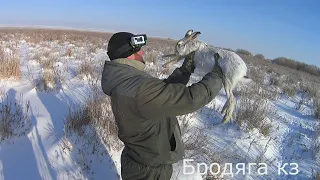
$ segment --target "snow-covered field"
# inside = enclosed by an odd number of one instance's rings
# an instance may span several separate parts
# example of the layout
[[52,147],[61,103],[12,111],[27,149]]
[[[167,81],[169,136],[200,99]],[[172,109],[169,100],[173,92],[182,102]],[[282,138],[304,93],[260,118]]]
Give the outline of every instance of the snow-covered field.
[[[4,32],[0,32],[0,63],[4,63],[4,59],[10,60],[18,57],[20,74],[19,78],[9,77],[0,77],[0,180],[41,179],[49,180],[58,179],[105,179],[112,180],[121,179],[120,172],[120,155],[123,146],[116,136],[113,117],[108,98],[101,93],[100,80],[104,61],[109,59],[106,53],[108,39],[97,35],[84,38],[77,36],[75,32],[64,35],[60,32],[51,34],[45,31],[25,33],[21,31],[13,33],[9,30]],[[234,121],[242,120],[241,126],[236,123],[221,124],[221,116],[220,111],[226,100],[226,94],[222,89],[217,97],[210,103],[198,111],[179,118],[184,136],[184,141],[187,151],[187,155],[189,171],[191,166],[197,169],[196,163],[202,163],[199,173],[184,174],[183,161],[175,164],[172,179],[186,180],[217,179],[316,179],[316,174],[320,172],[320,155],[319,151],[320,137],[320,120],[314,117],[315,112],[313,106],[315,98],[307,98],[303,92],[299,93],[292,97],[288,96],[275,86],[265,86],[262,90],[248,82],[242,82],[237,88],[235,94],[238,100],[237,111],[234,115]],[[145,70],[155,76],[164,78],[180,65],[179,63],[167,70],[162,69],[163,60],[159,57],[172,49],[166,45],[161,45],[162,40],[154,39],[146,51],[147,66]],[[193,75],[189,83],[197,82],[201,77]],[[266,74],[262,77],[267,84],[270,80],[271,75]],[[211,178],[212,173],[204,165],[214,167],[211,171],[217,175]],[[287,163],[282,172],[277,163],[283,164]],[[6,134],[14,135],[7,138]],[[261,68],[249,66],[249,68]],[[13,122],[11,126],[5,126]],[[8,109],[9,104],[12,109]]]

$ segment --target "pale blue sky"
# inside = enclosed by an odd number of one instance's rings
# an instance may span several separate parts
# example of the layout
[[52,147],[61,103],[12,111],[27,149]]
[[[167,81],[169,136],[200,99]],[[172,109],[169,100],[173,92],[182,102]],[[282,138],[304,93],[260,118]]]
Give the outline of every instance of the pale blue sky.
[[79,28],[100,29],[118,31],[130,31],[134,33],[146,33],[150,36],[155,36],[168,37],[177,39],[182,37],[187,30],[191,28],[202,33],[199,38],[212,45],[226,47],[234,49],[241,48],[246,49],[255,54],[260,53],[264,54],[267,58],[275,58],[281,56],[295,59],[310,64],[320,65],[320,1],[316,0],[206,0],[163,0],[159,1],[153,0],[146,1],[138,0],[106,0],[102,1],[94,0],[9,0],[1,2],[0,11],[0,24],[11,25],[32,25],[63,26]]

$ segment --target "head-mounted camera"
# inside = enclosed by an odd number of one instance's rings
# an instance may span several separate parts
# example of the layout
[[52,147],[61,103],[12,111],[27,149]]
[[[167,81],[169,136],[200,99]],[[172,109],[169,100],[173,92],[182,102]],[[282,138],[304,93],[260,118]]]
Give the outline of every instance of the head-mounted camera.
[[126,43],[113,52],[113,56],[118,57],[122,55],[124,53],[128,52],[137,51],[143,46],[147,44],[147,35],[145,34],[141,34],[139,35],[134,35],[129,39],[127,40],[130,41]]
[[139,35],[135,35],[131,37],[131,41],[130,42],[131,46],[135,49],[136,48],[140,48],[145,45],[147,44],[147,35],[145,34],[141,34]]

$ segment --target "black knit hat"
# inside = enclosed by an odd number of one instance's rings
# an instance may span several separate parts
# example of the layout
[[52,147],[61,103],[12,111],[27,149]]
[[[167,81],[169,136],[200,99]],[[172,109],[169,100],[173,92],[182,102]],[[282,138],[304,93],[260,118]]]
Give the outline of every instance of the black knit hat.
[[112,60],[120,58],[125,58],[139,51],[140,51],[141,48],[139,48],[133,49],[131,45],[130,44],[131,37],[135,35],[134,34],[127,32],[120,32],[113,34],[109,41],[107,51],[108,51],[107,53],[111,61]]

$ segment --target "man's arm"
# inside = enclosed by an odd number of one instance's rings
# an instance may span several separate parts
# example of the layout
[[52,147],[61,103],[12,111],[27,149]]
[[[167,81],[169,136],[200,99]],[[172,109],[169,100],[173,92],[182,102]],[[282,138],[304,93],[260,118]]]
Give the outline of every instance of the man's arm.
[[217,72],[213,71],[204,76],[200,82],[195,83],[188,87],[182,84],[178,83],[166,83],[156,78],[151,78],[146,80],[139,88],[136,97],[136,106],[137,110],[141,113],[141,115],[147,118],[169,117],[187,114],[195,111],[201,108],[207,104],[214,99],[222,87],[222,81],[221,77]]
[[181,67],[175,69],[171,75],[166,79],[162,80],[166,83],[180,83],[186,85],[190,78],[192,72],[193,74],[195,67],[194,62],[194,58],[195,52],[191,52],[190,54],[186,56],[184,61]]
[[176,68],[171,75],[167,78],[163,80],[166,83],[180,83],[184,85],[188,85],[187,84],[190,78],[191,74],[191,73],[186,71],[180,67],[178,68]]

